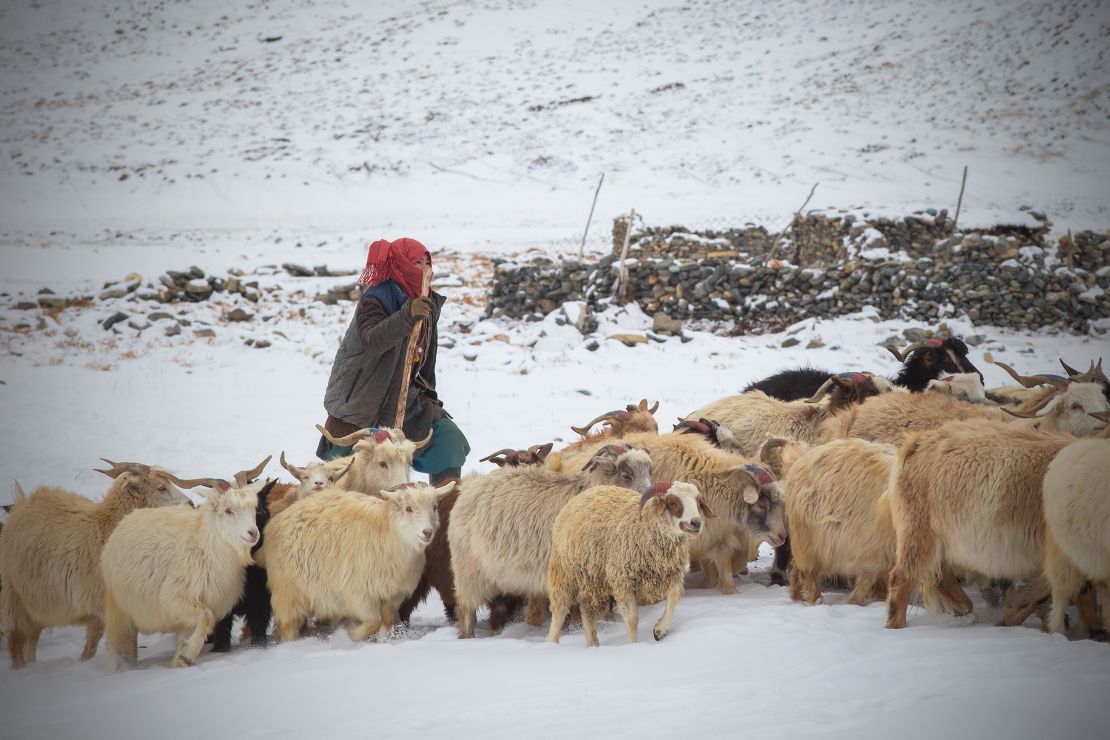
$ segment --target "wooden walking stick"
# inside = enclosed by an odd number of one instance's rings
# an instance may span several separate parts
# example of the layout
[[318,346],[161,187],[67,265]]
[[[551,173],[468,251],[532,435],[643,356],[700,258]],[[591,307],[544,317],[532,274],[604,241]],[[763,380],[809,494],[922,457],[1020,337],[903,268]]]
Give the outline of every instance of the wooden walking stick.
[[[409,341],[406,346],[406,354],[400,388],[394,426],[395,429],[401,430],[405,417],[407,402],[407,396],[412,376],[416,344],[419,340],[420,333],[425,322],[417,321],[410,335]],[[421,297],[428,297],[430,293],[430,284],[432,277],[432,271],[430,266],[424,269],[421,292]],[[430,315],[427,322],[433,320]]]

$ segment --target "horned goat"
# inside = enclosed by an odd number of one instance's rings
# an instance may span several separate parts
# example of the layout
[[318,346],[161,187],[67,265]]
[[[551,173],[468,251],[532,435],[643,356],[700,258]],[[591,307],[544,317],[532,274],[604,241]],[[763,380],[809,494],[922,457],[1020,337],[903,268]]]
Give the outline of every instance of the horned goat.
[[361,641],[377,633],[386,638],[390,627],[399,621],[398,608],[418,584],[425,562],[425,548],[432,542],[438,523],[437,502],[455,487],[455,482],[436,488],[422,484],[408,484],[380,492],[381,499],[347,491],[329,490],[298,502],[272,521],[258,558],[267,570],[277,632],[282,642],[297,639],[307,617],[327,619],[351,618],[358,622],[347,631],[352,640]]
[[744,454],[755,455],[769,436],[790,438],[810,443],[817,442],[821,424],[839,411],[872,396],[878,396],[878,390],[869,376],[858,373],[851,377],[830,376],[814,396],[806,401],[784,402],[757,391],[720,399],[687,415],[687,419],[713,418],[732,433],[735,446]]
[[298,485],[276,482],[268,488],[266,507],[268,516],[275,516],[289,507],[292,503],[336,485],[358,459],[354,455],[327,462],[312,461],[303,467],[298,467],[287,462],[283,450],[279,459],[280,464],[298,481]]
[[268,457],[252,470],[236,472],[233,483],[217,479],[192,481],[212,488],[199,508],[182,507],[136,510],[123,519],[105,543],[100,561],[104,582],[104,620],[110,670],[117,670],[122,662],[134,664],[138,656],[137,633],[175,633],[179,637],[172,667],[193,665],[218,617],[228,613],[241,598],[246,566],[251,563],[251,548],[261,537],[255,522],[258,493],[264,482],[247,483],[258,475],[272,458]]
[[[539,606],[547,596],[547,568],[550,555],[552,525],[564,505],[589,487],[610,484],[643,493],[651,487],[651,458],[645,450],[611,444],[598,451],[581,471],[573,474],[557,473],[542,467],[507,468],[484,475],[464,479],[448,533],[460,620],[458,633],[461,638],[473,638],[477,608],[502,594],[523,595],[529,598],[529,624],[538,625],[546,614]],[[491,611],[491,629],[495,634],[501,627]]]
[[353,446],[352,454],[353,462],[344,474],[335,483],[341,489],[376,496],[379,491],[395,487],[409,481],[411,464],[418,451],[431,443],[432,431],[420,442],[413,442],[406,439],[400,430],[387,428],[359,430],[343,437],[334,437],[319,424],[315,427],[333,445],[341,447]]
[[[981,375],[968,358],[968,349],[966,344],[958,338],[950,337],[944,339],[934,338],[912,344],[904,350],[899,351],[891,347],[886,348],[903,364],[896,376],[887,382],[913,392],[920,392],[925,390],[929,381],[938,378],[942,372],[953,374],[964,373],[975,373]],[[833,373],[809,367],[781,371],[773,375],[748,385],[743,392],[761,391],[774,398],[786,401],[801,400],[812,396]],[[876,385],[882,393],[890,389],[880,382],[887,380],[876,377]]]
[[963,373],[962,374],[948,375],[942,378],[930,380],[924,392],[930,392],[944,394],[965,402],[977,404],[987,403],[988,399],[982,381],[977,373]]
[[590,488],[567,503],[554,521],[548,577],[548,593],[552,618],[548,641],[558,643],[563,625],[573,604],[580,605],[587,646],[598,646],[597,621],[608,612],[611,598],[624,618],[629,644],[637,640],[639,604],[666,600],[665,610],[652,631],[657,642],[669,634],[676,606],[684,591],[684,581],[689,559],[688,540],[699,536],[705,520],[715,516],[694,485],[685,482],[659,483],[638,499],[630,490],[612,486]]
[[111,468],[99,471],[115,480],[99,503],[59,488],[39,487],[27,498],[21,493],[0,536],[0,578],[4,584],[0,594],[0,623],[6,636],[12,669],[36,661],[39,637],[44,628],[68,625],[85,625],[86,639],[80,660],[89,660],[95,655],[103,630],[104,586],[99,567],[100,555],[105,542],[121,520],[137,509],[189,502],[174,486],[193,487],[163,469],[135,463],[118,463],[105,460]]

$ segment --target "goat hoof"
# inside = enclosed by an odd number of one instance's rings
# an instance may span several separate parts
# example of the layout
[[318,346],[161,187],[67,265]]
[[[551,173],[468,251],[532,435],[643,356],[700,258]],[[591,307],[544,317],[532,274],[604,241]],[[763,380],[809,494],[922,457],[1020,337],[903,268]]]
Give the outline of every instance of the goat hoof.
[[171,668],[177,668],[192,667],[194,664],[194,662],[189,660],[183,656],[177,654],[174,658],[171,664]]
[[653,633],[654,638],[656,641],[660,641],[669,634],[669,629],[654,628]]
[[1106,630],[1101,629],[1097,630],[1091,630],[1088,636],[1090,640],[1101,642],[1110,642],[1110,633]]
[[780,586],[787,586],[788,582],[784,574],[774,572],[771,576],[771,585]]
[[210,652],[215,653],[225,653],[230,652],[231,647],[229,643],[224,643],[216,642],[211,649]]

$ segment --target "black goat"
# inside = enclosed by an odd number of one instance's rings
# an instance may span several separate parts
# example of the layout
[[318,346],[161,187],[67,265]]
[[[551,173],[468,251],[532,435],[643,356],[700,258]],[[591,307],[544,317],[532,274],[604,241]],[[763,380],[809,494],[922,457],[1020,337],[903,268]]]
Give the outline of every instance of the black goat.
[[[271,595],[267,585],[267,575],[265,569],[260,566],[252,564],[247,566],[243,596],[232,610],[217,623],[209,638],[213,645],[212,652],[229,652],[231,648],[231,633],[235,616],[243,616],[249,629],[252,646],[257,647],[265,645],[272,613]],[[265,528],[270,518],[267,497],[277,482],[276,479],[269,482],[258,492],[256,514],[256,526],[260,536],[258,541],[251,549],[252,556],[263,545]]]
[[[963,341],[953,336],[946,339],[931,339],[914,344],[901,352],[892,348],[887,349],[903,362],[903,366],[891,382],[912,392],[923,392],[930,381],[939,377],[943,371],[952,374],[974,372],[983,376],[967,357],[968,349]],[[809,367],[781,371],[746,387],[743,392],[761,391],[772,397],[787,401],[810,399],[820,388],[828,378],[838,374]]]

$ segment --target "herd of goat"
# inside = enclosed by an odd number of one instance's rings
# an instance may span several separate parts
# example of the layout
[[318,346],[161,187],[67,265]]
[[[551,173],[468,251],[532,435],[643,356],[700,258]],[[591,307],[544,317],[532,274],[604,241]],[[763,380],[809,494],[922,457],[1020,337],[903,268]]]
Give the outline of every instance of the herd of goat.
[[[653,632],[657,641],[668,633],[690,568],[701,569],[705,586],[729,595],[762,541],[776,548],[772,582],[788,585],[791,599],[815,604],[830,580],[850,583],[852,605],[887,600],[887,628],[905,627],[907,604],[916,592],[927,607],[966,615],[973,606],[963,588],[977,584],[992,605],[1003,606],[1004,624],[1019,624],[1039,609],[1048,631],[1064,632],[1066,608],[1074,602],[1087,635],[1102,639],[1110,588],[1110,385],[1099,364],[1081,373],[1062,362],[1066,375],[1023,375],[998,362],[1019,384],[986,390],[962,340],[936,338],[894,353],[904,365],[894,379],[863,372],[784,371],[686,415],[671,432],[661,434],[646,400],[573,428],[582,438],[555,452],[552,443],[488,456],[500,469],[437,487],[409,483],[411,460],[422,446],[392,429],[359,430],[332,443],[354,446],[350,457],[298,467],[280,459],[297,484],[258,479],[270,458],[227,479],[181,479],[160,467],[107,461],[112,485],[99,503],[52,486],[19,495],[0,534],[0,618],[13,668],[33,662],[43,628],[83,624],[88,632],[81,659],[90,659],[106,635],[110,667],[136,662],[138,632],[178,635],[174,666],[192,665],[208,640],[214,651],[230,650],[233,618],[245,617],[242,639],[265,645],[272,623],[281,642],[299,638],[311,619],[319,627],[344,620],[352,639],[386,638],[435,588],[461,638],[474,638],[478,610],[488,608],[490,632],[496,634],[522,610],[527,624],[539,626],[551,615],[548,639],[556,643],[571,609],[578,609],[588,645],[597,645],[597,621],[614,608],[625,619],[629,642],[637,638],[639,604],[667,601]],[[197,507],[178,489],[208,488]]]

